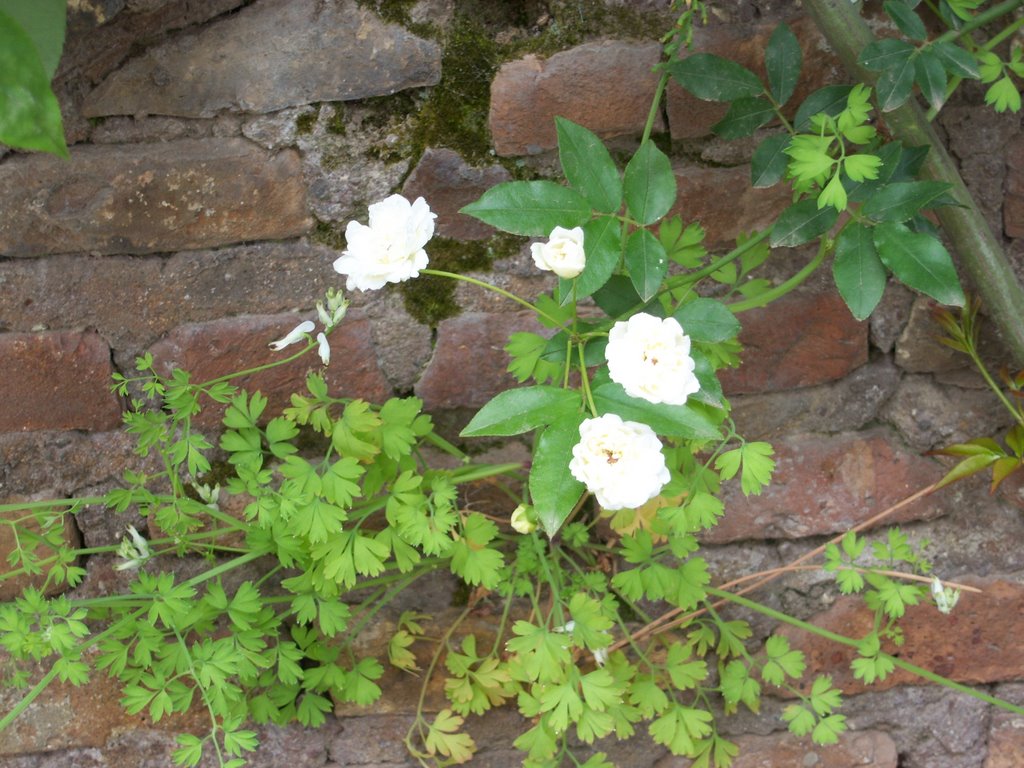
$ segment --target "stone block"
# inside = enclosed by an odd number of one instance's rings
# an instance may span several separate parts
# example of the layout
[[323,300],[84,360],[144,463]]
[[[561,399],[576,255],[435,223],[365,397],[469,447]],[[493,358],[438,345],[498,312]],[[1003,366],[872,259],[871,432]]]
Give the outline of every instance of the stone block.
[[[304,318],[294,315],[243,316],[205,323],[183,325],[151,347],[159,371],[167,374],[175,367],[190,371],[194,382],[207,381],[233,372],[254,368],[283,358],[300,349],[298,345],[276,352],[268,348],[269,343],[284,336]],[[331,365],[324,370],[315,351],[288,364],[249,375],[231,382],[252,392],[258,390],[269,400],[264,416],[268,419],[278,415],[290,402],[291,393],[304,393],[306,372],[322,372],[332,396],[366,399],[372,402],[381,402],[393,394],[377,364],[368,320],[350,315],[331,337]],[[223,408],[209,403],[200,417],[200,423],[213,426],[222,414]]]
[[[492,83],[489,123],[495,150],[500,156],[518,156],[536,154],[558,146],[554,117],[561,116],[586,127],[605,139],[642,132],[659,77],[652,69],[659,59],[661,49],[658,43],[607,40],[583,44],[545,59],[530,55],[502,66]],[[655,129],[662,129],[663,125],[659,119]]]
[[868,325],[854,320],[839,294],[832,291],[802,291],[792,293],[765,307],[744,312],[740,317],[742,328],[739,339],[743,345],[742,364],[738,369],[722,369],[718,375],[727,394],[752,394],[810,386],[842,379],[868,360]]
[[88,96],[82,110],[85,116],[155,114],[210,118],[222,110],[263,113],[314,102],[351,100],[391,94],[404,89],[433,85],[439,82],[441,51],[437,43],[417,37],[398,25],[384,23],[372,10],[351,0],[324,3],[313,0],[261,0],[192,34],[155,46],[114,72]]
[[731,764],[731,768],[772,768],[784,766],[812,766],[816,768],[847,768],[851,766],[863,766],[867,768],[898,768],[898,758],[896,745],[889,734],[876,730],[859,731],[851,730],[842,735],[837,744],[825,746],[816,745],[808,738],[799,739],[787,732],[775,733],[768,735],[743,735],[733,739],[739,748],[739,753]]
[[115,429],[121,421],[121,406],[119,400],[110,390],[113,369],[107,344],[94,332],[0,333],[0,357],[4,362],[3,386],[5,402],[0,414],[0,432],[79,429],[98,431]]
[[1024,136],[1018,136],[1010,143],[1007,155],[1007,172],[1005,192],[1005,197],[1003,202],[1004,232],[1009,237],[1015,238],[1024,237]]
[[[701,536],[712,544],[746,539],[797,538],[842,532],[860,523],[943,477],[943,469],[938,463],[906,451],[886,431],[874,430],[833,436],[815,435],[790,436],[774,442],[776,466],[771,485],[759,496],[744,497],[735,483],[727,489],[725,496],[726,513],[717,526]],[[945,510],[935,498],[915,503],[885,520],[890,523],[935,517]]]
[[70,161],[43,155],[16,157],[0,166],[0,205],[6,213],[0,223],[0,255],[29,256],[52,253],[140,254],[217,246],[244,241],[288,238],[305,233],[310,227],[299,155],[290,149],[272,155],[242,139],[189,139],[159,144],[86,146],[72,148]]

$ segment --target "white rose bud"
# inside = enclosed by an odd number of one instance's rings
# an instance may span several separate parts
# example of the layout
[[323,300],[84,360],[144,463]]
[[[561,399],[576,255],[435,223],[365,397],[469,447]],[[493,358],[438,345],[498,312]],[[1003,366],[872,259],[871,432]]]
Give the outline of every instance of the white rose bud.
[[528,534],[533,532],[537,526],[536,522],[533,518],[532,509],[526,505],[519,505],[513,512],[510,519],[510,524],[513,529],[519,533],[524,534]]
[[547,243],[532,243],[531,250],[536,267],[544,271],[552,271],[561,278],[570,279],[577,277],[584,270],[586,259],[584,249],[584,234],[581,227],[576,227],[571,230],[556,226],[551,233]]

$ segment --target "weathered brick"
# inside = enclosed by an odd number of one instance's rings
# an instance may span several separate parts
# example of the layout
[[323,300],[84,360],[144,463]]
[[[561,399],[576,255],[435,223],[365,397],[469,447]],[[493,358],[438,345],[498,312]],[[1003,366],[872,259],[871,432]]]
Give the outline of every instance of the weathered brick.
[[990,725],[987,754],[982,768],[1020,768],[1024,763],[1024,717],[1007,712],[998,710],[993,713],[992,721]]
[[[759,496],[747,498],[735,487],[729,487],[725,495],[726,513],[717,526],[702,536],[707,542],[720,543],[745,539],[776,538],[795,538],[833,533],[849,529],[941,478],[944,472],[938,463],[908,452],[897,444],[886,431],[873,430],[831,436],[815,435],[793,436],[774,441],[776,466],[771,485]],[[913,504],[886,520],[890,523],[933,517],[943,512],[942,499],[933,498]]]
[[[963,593],[951,615],[943,615],[931,603],[908,607],[900,623],[906,640],[899,649],[883,646],[883,650],[894,652],[903,660],[959,682],[974,685],[1024,679],[1024,657],[1020,653],[1020,639],[1024,630],[1024,586],[1001,579],[963,578],[963,582],[981,589],[981,593]],[[835,685],[850,694],[868,690],[880,691],[911,683],[922,684],[928,682],[898,668],[884,680],[868,686],[854,679],[848,664],[858,655],[855,649],[785,626],[777,631],[790,638],[792,646],[803,650],[807,663],[807,682],[820,673],[832,674]],[[809,620],[813,624],[839,634],[859,638],[872,630],[874,613],[865,606],[862,597],[842,597],[830,608]]]
[[[29,509],[23,509],[0,513],[0,563],[10,564],[9,556],[16,550],[19,543],[40,559],[50,558],[55,553],[50,547],[41,543],[31,546],[32,539],[26,533],[33,537],[39,535],[44,531]],[[43,565],[43,572],[35,575],[26,573],[0,581],[0,602],[12,600],[28,587],[42,588],[47,580],[46,575],[47,568]],[[65,515],[58,538],[62,545],[72,549],[81,546],[81,537],[70,515]],[[43,501],[56,498],[57,494],[51,491],[41,491],[28,498],[14,498],[0,499],[0,504],[7,505],[35,501]],[[66,590],[66,584],[50,583],[43,592],[49,597],[58,594]],[[63,506],[59,511],[68,509]],[[4,568],[5,574],[10,569]]]
[[427,411],[458,408],[480,408],[499,392],[518,385],[516,381],[507,371],[508,357],[503,351],[510,334],[517,331],[539,331],[540,327],[532,312],[500,313],[491,314],[471,312],[440,322],[433,358],[415,388],[416,395],[423,399]]
[[[303,319],[295,315],[245,316],[182,326],[150,348],[160,371],[167,372],[174,367],[188,370],[196,383],[279,360],[300,348],[296,345],[275,353],[267,347],[270,342],[286,334]],[[315,351],[289,364],[256,373],[232,382],[251,391],[259,390],[269,400],[265,413],[267,418],[277,415],[289,404],[291,393],[304,392],[306,371],[322,371],[330,391],[336,396],[360,398],[379,403],[392,395],[388,384],[376,363],[368,320],[350,315],[331,337],[332,354],[331,365],[324,371]],[[201,415],[201,423],[212,424],[222,412],[221,408],[211,407]]]
[[788,732],[776,733],[767,736],[745,735],[733,739],[739,748],[739,754],[731,763],[732,768],[772,768],[786,766],[812,766],[816,768],[847,768],[851,766],[864,766],[868,768],[897,768],[898,757],[895,743],[889,735],[881,731],[872,730],[862,731],[851,730],[844,733],[836,744],[825,746],[815,745],[807,738],[798,739]]
[[692,165],[675,169],[678,194],[677,201],[670,214],[679,214],[685,222],[699,221],[705,232],[705,242],[710,247],[733,245],[737,236],[760,230],[773,223],[776,218],[791,202],[791,192],[787,186],[781,185],[766,189],[756,189],[751,186],[750,165],[744,165],[731,168],[707,168]]
[[942,329],[933,317],[934,301],[926,297],[918,296],[914,301],[908,321],[896,343],[895,352],[895,361],[902,369],[915,373],[948,371],[963,368],[969,364],[969,357],[939,343],[938,338],[942,335]]
[[740,317],[743,327],[739,338],[744,348],[741,367],[719,371],[720,379],[728,394],[749,394],[810,386],[840,379],[868,361],[868,325],[854,319],[838,294],[831,291],[798,291],[790,294],[766,307],[744,312]]
[[88,96],[82,111],[88,117],[124,114],[157,114],[208,118],[223,110],[264,113],[307,103],[350,100],[390,94],[404,89],[436,84],[440,78],[440,48],[437,43],[419,38],[398,25],[383,23],[375,13],[351,0],[326,4],[311,0],[264,0],[210,25],[197,34],[181,37],[153,48],[115,72]]
[[[16,332],[37,328],[87,327],[97,329],[119,356],[117,362],[125,366],[148,345],[180,324],[216,319],[238,313],[271,314],[310,304],[330,286],[340,286],[344,280],[330,267],[337,254],[329,248],[302,240],[254,243],[209,250],[181,252],[167,258],[122,256],[57,255],[32,259],[12,259],[0,263],[0,326]],[[117,301],[111,301],[111,286],[117,286]]]
[[[764,66],[764,51],[777,24],[761,24],[753,30],[737,25],[713,25],[695,28],[692,53],[711,53],[737,62],[753,71],[766,81]],[[798,88],[786,106],[785,112],[792,115],[800,103],[814,90],[833,82],[838,71],[838,62],[826,48],[819,32],[810,17],[799,17],[788,22],[802,45],[803,61]],[[726,115],[728,104],[703,101],[693,96],[672,80],[666,91],[665,101],[670,133],[673,139],[699,138],[710,134],[712,126]]]
[[494,233],[493,227],[459,212],[462,207],[474,201],[490,188],[511,178],[510,174],[498,164],[481,169],[471,166],[455,151],[445,148],[428,148],[404,184],[403,193],[410,201],[421,195],[437,215],[436,235],[463,240],[485,239]]
[[0,205],[6,213],[0,223],[0,255],[29,256],[50,253],[150,253],[216,246],[244,241],[287,238],[305,233],[309,228],[300,158],[293,149],[271,154],[242,139],[192,139],[156,144],[72,147],[70,161],[43,155],[16,157],[0,166]]
[[1024,237],[1024,136],[1019,136],[1010,143],[1007,155],[1007,165],[1006,190],[1003,205],[1004,229],[1006,235],[1013,238]]
[[86,332],[0,333],[0,358],[3,362],[4,407],[0,412],[0,431],[17,431],[73,429],[100,431],[113,429],[120,423],[121,407],[118,398],[110,392],[112,369],[109,348],[98,334]]
[[494,147],[499,156],[512,156],[534,154],[557,147],[555,116],[561,116],[583,125],[604,138],[641,133],[648,114],[658,78],[652,69],[660,57],[660,45],[655,42],[600,41],[584,44],[556,54],[545,60],[532,55],[503,65],[492,82],[489,121]]
[[[122,692],[120,683],[103,673],[93,674],[87,685],[79,687],[54,680],[10,726],[0,732],[0,757],[73,748],[102,747],[119,734],[130,731],[148,729],[154,727],[145,711],[137,715],[129,715],[120,704]],[[202,735],[210,729],[209,713],[199,705],[192,708],[188,713],[171,715],[160,720],[158,728],[173,733],[186,731]],[[24,694],[25,690],[6,687],[0,688],[0,709],[8,713]],[[5,670],[13,663],[4,653],[1,659]],[[45,670],[40,664],[33,679],[37,679]]]

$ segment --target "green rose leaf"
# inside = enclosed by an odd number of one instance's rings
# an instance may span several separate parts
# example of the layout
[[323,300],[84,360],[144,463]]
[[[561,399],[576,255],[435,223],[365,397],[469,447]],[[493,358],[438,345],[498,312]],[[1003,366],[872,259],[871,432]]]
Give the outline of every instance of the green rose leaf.
[[904,41],[890,38],[883,38],[872,42],[865,47],[858,58],[858,63],[866,68],[876,71],[882,71],[908,60],[915,52],[915,47]]
[[942,63],[947,73],[953,76],[970,79],[978,79],[980,75],[977,61],[974,56],[963,48],[950,42],[943,41],[933,43],[929,50],[936,55]]
[[634,231],[627,240],[624,257],[625,265],[636,292],[644,302],[651,300],[657,293],[668,270],[668,259],[664,246],[650,231],[641,229]]
[[488,190],[476,201],[462,208],[461,212],[509,233],[526,236],[547,237],[556,226],[571,228],[581,225],[591,218],[591,207],[587,200],[574,190],[550,181],[514,181],[500,184]]
[[54,76],[61,56],[65,38],[67,0],[4,0],[0,5],[0,11],[7,14],[29,37],[36,49],[48,81]]
[[712,130],[717,136],[728,140],[743,138],[750,136],[759,128],[771,121],[776,115],[771,103],[764,98],[758,97],[744,97],[733,101],[725,117],[713,126]]
[[877,305],[883,295],[887,280],[887,273],[877,253],[871,228],[854,222],[847,225],[837,237],[833,270],[834,280],[839,291],[854,317],[859,320],[867,318]]
[[591,131],[562,117],[555,117],[558,139],[559,157],[565,177],[573,188],[584,196],[596,211],[612,214],[619,209],[622,199],[622,182],[613,159],[602,141]]
[[751,167],[752,187],[757,188],[765,188],[770,187],[777,183],[784,177],[788,161],[788,157],[785,151],[789,145],[790,136],[784,133],[765,138],[759,145],[752,156]]
[[894,65],[883,71],[876,84],[876,94],[880,109],[884,112],[892,111],[906,102],[910,95],[914,84],[915,72],[914,60],[908,59]]
[[740,322],[732,312],[722,302],[707,298],[698,298],[684,305],[672,315],[681,325],[684,333],[694,341],[714,343],[722,342],[733,338],[740,332]]
[[586,262],[583,272],[576,278],[575,294],[573,294],[571,280],[560,279],[560,291],[564,304],[573,298],[579,299],[589,296],[606,284],[619,263],[621,243],[621,225],[617,219],[610,217],[601,217],[592,220],[583,226],[584,234],[584,248],[586,255]]
[[941,242],[931,235],[912,232],[900,223],[883,222],[874,228],[874,242],[881,260],[896,277],[905,284],[947,305],[964,306],[965,298],[951,258]]
[[613,275],[604,286],[593,294],[595,303],[610,317],[619,317],[628,313],[637,305],[646,303],[638,295],[630,278],[625,275]]
[[927,33],[924,23],[909,5],[901,0],[888,0],[883,6],[885,11],[904,35],[915,40],[926,40]]
[[575,412],[579,407],[579,395],[573,391],[546,385],[539,385],[507,390],[499,394],[482,407],[460,434],[462,436],[509,436],[524,433],[551,423],[557,419]]
[[823,112],[834,117],[846,108],[849,95],[854,86],[846,85],[830,85],[817,90],[810,94],[799,107],[794,118],[794,127],[799,133],[811,129],[811,118],[815,115]]
[[951,185],[945,182],[931,181],[907,181],[888,184],[872,194],[862,207],[861,212],[875,221],[901,222],[909,220],[922,209],[942,203],[948,199],[947,193]]
[[64,157],[68,157],[59,105],[49,85],[49,79],[34,42],[16,21],[7,14],[0,12],[0,142],[16,148],[49,152]]
[[718,427],[704,412],[688,405],[654,404],[642,399],[629,396],[619,384],[610,382],[596,387],[593,391],[594,401],[600,414],[613,413],[624,419],[647,424],[656,432],[666,436],[697,440],[715,440],[721,437]]
[[915,68],[915,81],[920,88],[922,93],[932,107],[939,110],[944,103],[946,98],[947,76],[941,60],[935,54],[924,48],[916,59]]
[[773,97],[778,104],[785,104],[792,95],[798,81],[802,63],[802,52],[797,38],[786,24],[782,23],[773,32],[765,52],[765,63],[770,89]]
[[626,166],[624,177],[624,193],[627,207],[631,216],[642,225],[649,225],[662,217],[670,210],[676,199],[677,184],[669,158],[649,139],[637,151]]
[[730,60],[709,53],[697,53],[671,63],[668,68],[671,74],[680,85],[700,99],[712,101],[731,101],[738,98],[756,96],[763,94],[764,88],[757,76],[746,68]]
[[782,212],[774,226],[769,240],[773,247],[791,247],[803,244],[829,231],[838,219],[839,213],[835,208],[828,206],[819,209],[816,200],[812,198],[797,202]]
[[579,427],[585,417],[581,414],[573,414],[556,420],[543,430],[537,441],[528,481],[531,499],[542,527],[549,537],[554,536],[572,511],[586,488],[570,474],[568,467],[572,457],[572,449],[580,440]]

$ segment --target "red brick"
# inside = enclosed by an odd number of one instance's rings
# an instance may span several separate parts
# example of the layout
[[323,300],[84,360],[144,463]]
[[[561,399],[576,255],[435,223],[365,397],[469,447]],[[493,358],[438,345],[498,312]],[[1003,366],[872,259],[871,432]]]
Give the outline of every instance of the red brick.
[[423,399],[427,411],[458,408],[479,408],[500,392],[519,385],[507,370],[508,356],[503,350],[511,333],[518,331],[541,331],[532,311],[512,313],[466,313],[440,323],[434,355],[415,389],[417,396]]
[[0,358],[3,362],[4,407],[0,412],[0,431],[63,430],[78,429],[100,431],[113,429],[120,423],[121,407],[118,399],[110,391],[112,369],[109,346],[95,333],[60,332],[0,334]]
[[855,765],[867,768],[896,768],[898,764],[896,745],[890,736],[884,732],[868,730],[864,731],[848,731],[841,736],[837,744],[822,747],[814,744],[808,738],[798,739],[786,732],[764,736],[752,735],[743,735],[731,740],[737,744],[740,751],[731,764],[731,768],[779,768],[783,766],[813,766],[817,768],[848,768]]
[[742,364],[739,368],[721,370],[719,376],[727,394],[750,394],[811,386],[841,379],[866,362],[868,358],[868,324],[854,319],[838,294],[834,292],[802,291],[790,294],[764,308],[750,310],[740,315],[742,329],[739,339],[743,345]]
[[1019,136],[1010,143],[1007,154],[1007,172],[1005,194],[1003,205],[1004,231],[1007,236],[1015,238],[1024,237],[1024,136]]
[[[53,555],[53,550],[47,545],[40,543],[33,547],[23,532],[38,536],[41,532],[41,527],[28,510],[15,510],[1,513],[0,517],[5,521],[0,527],[0,561],[6,565],[10,563],[8,556],[13,553],[19,542],[42,560]],[[0,601],[11,601],[27,587],[43,588],[46,578],[46,567],[41,574],[23,574],[0,581]],[[64,545],[73,549],[81,546],[81,538],[70,515],[65,515],[61,533],[61,538]],[[0,500],[0,504],[5,505],[56,498],[56,493],[49,491],[42,491],[29,498],[11,498]],[[50,597],[66,590],[66,584],[50,583],[43,592]],[[17,530],[6,522],[7,521],[23,520],[18,523]],[[9,573],[10,569],[5,567],[4,572]]]
[[[1024,633],[1024,586],[1006,580],[966,578],[962,582],[981,588],[981,593],[963,593],[950,616],[940,613],[933,605],[923,604],[909,608],[900,622],[906,642],[898,649],[883,646],[883,650],[897,652],[901,659],[962,683],[976,685],[1024,679],[1024,656],[1020,652],[1020,639]],[[899,685],[927,683],[922,679],[898,668],[883,681],[867,686],[853,678],[849,665],[856,656],[855,649],[785,626],[778,631],[804,652],[807,660],[807,682],[820,673],[832,674],[835,685],[847,693],[887,690]],[[839,634],[859,638],[872,631],[873,614],[859,597],[842,597],[830,608],[809,620],[813,624]]]
[[749,164],[730,168],[707,168],[696,166],[676,169],[678,195],[677,202],[670,213],[680,215],[685,222],[699,222],[705,231],[705,242],[709,247],[734,246],[737,236],[763,229],[774,221],[791,202],[791,193],[787,185],[779,185],[766,189],[752,188]]
[[[726,513],[717,526],[704,534],[705,540],[712,543],[768,538],[796,538],[841,532],[857,525],[941,478],[944,472],[938,463],[903,450],[886,431],[875,430],[831,436],[817,435],[791,436],[774,442],[776,466],[771,485],[759,496],[745,497],[735,484],[729,487],[725,497]],[[886,520],[891,523],[935,517],[944,511],[941,498],[933,497],[925,501],[919,501]]]
[[604,138],[642,133],[659,77],[651,69],[659,60],[661,47],[655,42],[600,41],[584,44],[556,54],[545,60],[532,55],[504,64],[492,83],[489,123],[496,153],[503,156],[534,154],[557,147],[555,116],[561,116],[583,125]]
[[310,227],[299,155],[290,149],[272,155],[239,138],[189,139],[165,143],[72,147],[70,160],[41,155],[14,157],[0,168],[0,208],[6,213],[0,221],[0,253],[13,256],[79,252],[114,254],[163,252],[216,246],[245,241],[287,238],[305,233]]
[[499,165],[478,168],[471,166],[455,151],[445,148],[428,148],[405,183],[403,193],[410,201],[422,195],[437,215],[436,235],[463,240],[476,240],[489,238],[495,232],[491,226],[458,212],[462,207],[478,199],[487,189],[511,178],[509,173]]
[[[150,348],[160,370],[167,373],[171,368],[182,368],[191,372],[193,382],[201,382],[282,359],[300,348],[297,344],[278,352],[270,350],[268,344],[286,334],[304,318],[290,315],[246,316],[179,327]],[[369,321],[349,315],[331,336],[331,364],[325,371],[315,351],[289,364],[273,368],[232,382],[251,391],[259,390],[269,401],[265,414],[268,418],[277,415],[289,404],[291,393],[305,392],[306,372],[318,371],[323,373],[333,396],[360,398],[379,403],[393,394],[378,366],[371,339]],[[212,408],[202,417],[202,423],[211,423],[220,416],[221,408]]]
[[[756,73],[765,81],[764,53],[776,23],[762,25],[753,31],[738,26],[712,25],[695,29],[692,53],[710,53],[736,61]],[[803,54],[803,63],[798,88],[784,110],[788,114],[794,114],[798,105],[814,90],[833,82],[839,70],[837,60],[825,49],[819,32],[810,17],[801,17],[788,22],[800,41]],[[724,117],[728,108],[727,104],[700,100],[686,92],[672,80],[666,91],[666,109],[670,132],[673,139],[699,138],[710,134],[712,126]]]

